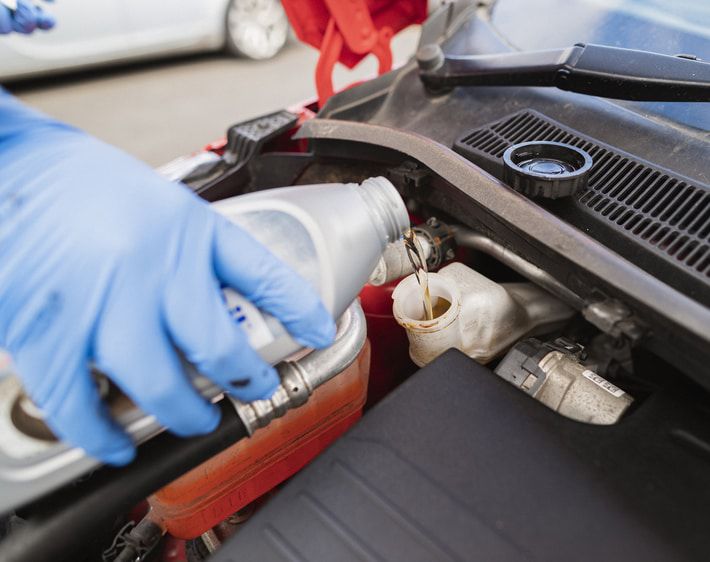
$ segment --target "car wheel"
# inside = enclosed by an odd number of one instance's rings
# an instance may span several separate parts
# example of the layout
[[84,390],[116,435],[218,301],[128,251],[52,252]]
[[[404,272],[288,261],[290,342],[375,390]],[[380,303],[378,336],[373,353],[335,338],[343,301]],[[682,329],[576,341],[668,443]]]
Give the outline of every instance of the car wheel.
[[268,59],[276,55],[285,44],[289,33],[289,23],[284,10],[279,0],[230,0],[226,15],[226,48],[232,54],[258,60]]

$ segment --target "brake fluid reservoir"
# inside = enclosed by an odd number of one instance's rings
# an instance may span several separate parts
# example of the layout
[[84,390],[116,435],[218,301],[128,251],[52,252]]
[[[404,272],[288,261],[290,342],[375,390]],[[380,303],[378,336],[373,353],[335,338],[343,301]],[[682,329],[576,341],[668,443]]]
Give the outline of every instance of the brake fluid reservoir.
[[415,275],[411,275],[399,283],[393,294],[393,313],[398,323],[407,331],[411,359],[419,366],[426,365],[448,349],[456,348],[483,364],[492,361],[523,336],[549,332],[564,324],[575,312],[556,298],[531,283],[497,283],[461,263],[453,263],[434,273],[428,274],[428,287],[435,314],[432,319],[426,319],[422,303],[422,291]]
[[152,509],[150,517],[172,535],[184,539],[195,538],[253,501],[298,471],[359,419],[366,400],[370,360],[370,344],[366,342],[356,361],[342,372],[316,390],[305,405],[288,412],[281,418],[272,421],[268,427],[258,430],[250,438],[242,440],[168,485],[148,499]]
[[[319,293],[327,309],[337,318],[342,315],[367,281],[387,244],[400,238],[409,227],[409,219],[405,204],[392,184],[383,177],[369,179],[360,184],[328,184],[280,188],[239,196],[214,203],[213,208],[244,229],[307,280]],[[246,332],[251,344],[265,360],[273,364],[292,354],[300,348],[276,319],[260,312],[247,299],[227,288],[224,292],[231,314]]]

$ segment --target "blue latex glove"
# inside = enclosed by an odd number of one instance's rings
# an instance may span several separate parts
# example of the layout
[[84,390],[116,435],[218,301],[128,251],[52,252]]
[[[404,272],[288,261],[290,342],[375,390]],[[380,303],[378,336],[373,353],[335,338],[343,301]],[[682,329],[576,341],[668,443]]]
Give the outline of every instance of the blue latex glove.
[[[114,465],[131,461],[135,448],[129,437],[110,420],[88,371],[92,361],[146,412],[154,414],[163,426],[182,436],[211,432],[219,423],[219,410],[197,394],[181,367],[175,346],[205,375],[244,402],[269,397],[278,384],[277,372],[257,355],[226,310],[219,286],[229,285],[260,308],[276,316],[302,345],[319,348],[331,344],[336,327],[312,288],[241,229],[224,219],[184,186],[170,183],[133,158],[83,133],[29,110],[6,93],[0,93],[0,346],[9,349],[29,396],[45,413],[49,425],[59,437]],[[231,382],[246,379],[245,387]]]
[[29,34],[37,29],[46,30],[51,29],[55,24],[55,18],[28,0],[17,0],[17,6],[16,10],[10,10],[7,6],[0,4],[0,34],[7,34],[13,32],[25,34]]

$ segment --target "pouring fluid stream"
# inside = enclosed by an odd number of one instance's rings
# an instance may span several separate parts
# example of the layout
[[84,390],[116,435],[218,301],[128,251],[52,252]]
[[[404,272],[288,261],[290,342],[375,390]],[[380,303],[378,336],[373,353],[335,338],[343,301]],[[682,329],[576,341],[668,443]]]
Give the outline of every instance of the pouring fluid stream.
[[409,229],[404,235],[404,239],[405,245],[409,259],[412,264],[416,278],[422,290],[422,300],[425,320],[432,320],[435,318],[429,289],[428,278],[428,271],[423,249],[413,229]]

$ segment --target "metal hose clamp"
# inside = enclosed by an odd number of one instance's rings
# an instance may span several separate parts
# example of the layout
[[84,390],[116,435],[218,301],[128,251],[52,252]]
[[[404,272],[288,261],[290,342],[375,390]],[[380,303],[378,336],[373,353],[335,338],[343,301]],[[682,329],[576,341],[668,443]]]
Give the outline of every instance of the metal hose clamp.
[[360,303],[356,300],[340,318],[334,343],[326,349],[314,351],[297,361],[285,361],[276,366],[282,381],[270,399],[244,403],[230,396],[229,397],[250,436],[259,428],[267,426],[272,420],[282,417],[288,410],[304,405],[314,390],[349,367],[357,358],[365,344],[367,333],[365,317]]

